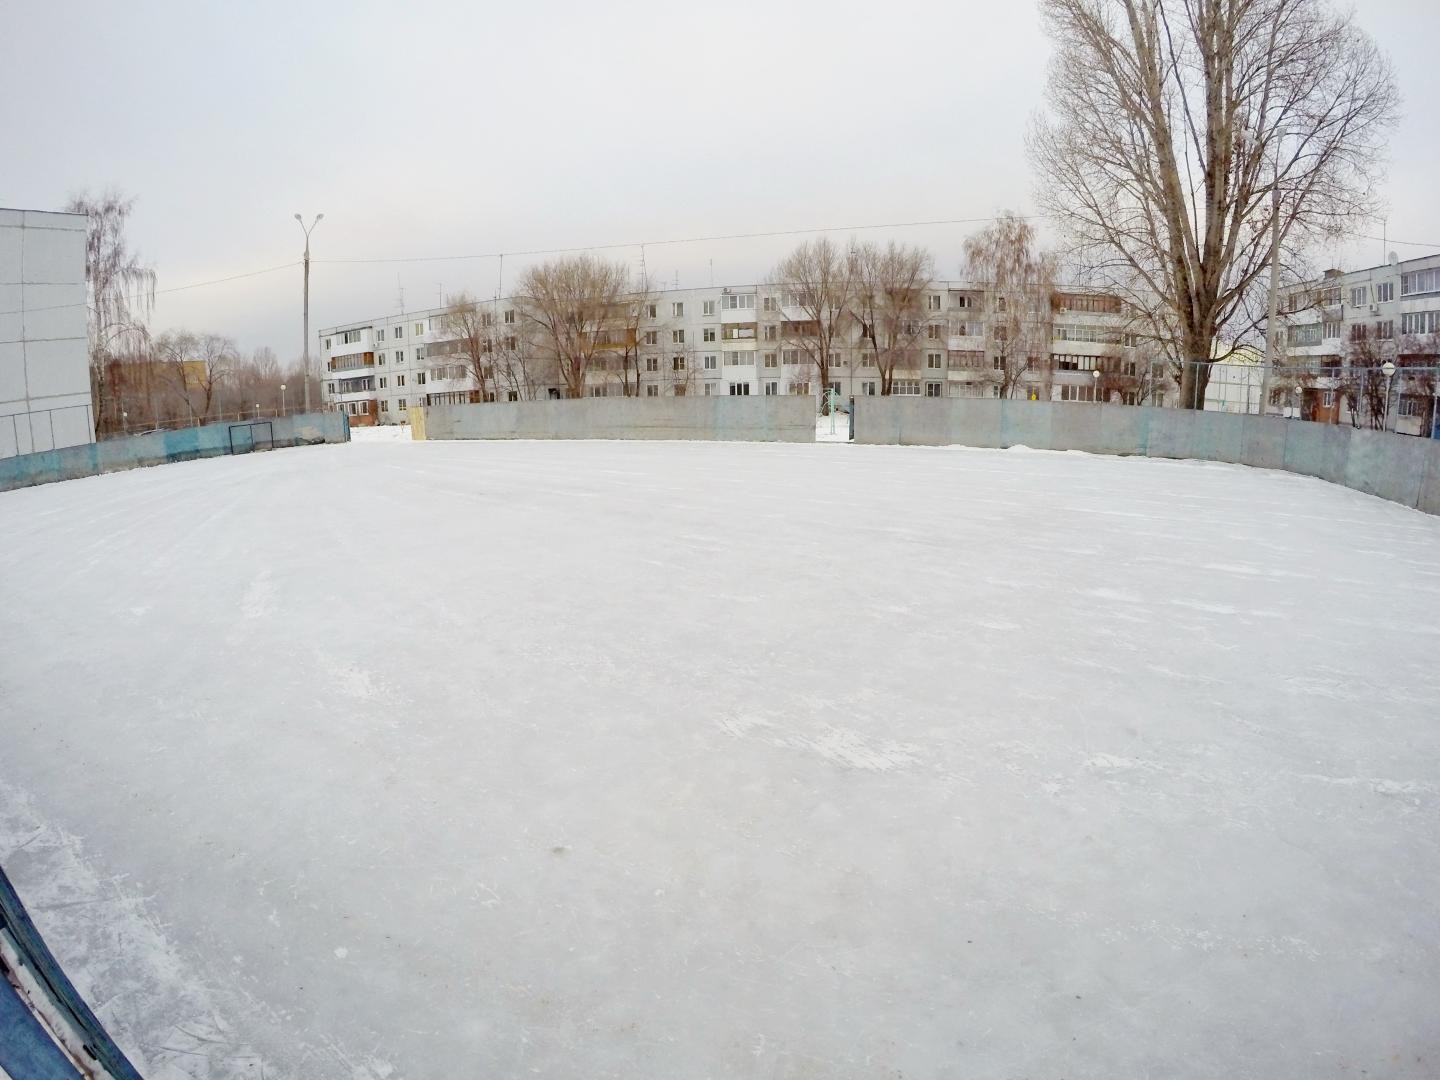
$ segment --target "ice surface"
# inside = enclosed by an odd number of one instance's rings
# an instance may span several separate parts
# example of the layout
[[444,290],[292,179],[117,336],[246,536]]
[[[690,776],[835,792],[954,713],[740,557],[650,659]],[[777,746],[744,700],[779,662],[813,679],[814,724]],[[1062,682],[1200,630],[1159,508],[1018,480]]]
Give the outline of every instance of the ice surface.
[[1221,465],[951,449],[688,443],[398,443],[374,440],[139,470],[0,495],[0,856],[61,960],[148,1078],[635,1077],[1434,1077],[1440,1070],[1440,520],[1306,478]]

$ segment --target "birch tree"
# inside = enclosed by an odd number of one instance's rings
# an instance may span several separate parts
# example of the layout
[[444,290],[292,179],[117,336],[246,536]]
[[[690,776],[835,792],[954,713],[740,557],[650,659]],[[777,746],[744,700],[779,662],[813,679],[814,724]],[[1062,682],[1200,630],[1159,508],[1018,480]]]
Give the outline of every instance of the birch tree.
[[1048,110],[1030,132],[1030,156],[1041,177],[1040,202],[1063,231],[1093,283],[1125,297],[1144,318],[1150,334],[1183,369],[1180,400],[1184,407],[1203,407],[1204,391],[1220,335],[1234,343],[1256,329],[1260,316],[1254,293],[1267,279],[1276,219],[1282,250],[1302,251],[1323,238],[1339,236],[1375,211],[1383,154],[1399,105],[1390,66],[1350,14],[1333,12],[1323,0],[1040,0],[1041,14],[1055,46],[1049,75]]
[[154,307],[156,275],[129,247],[126,231],[134,200],[111,191],[94,198],[86,191],[71,199],[65,208],[66,212],[87,215],[86,268],[89,353],[92,389],[97,427],[103,432],[119,426],[109,375],[112,359],[143,352],[147,344],[146,320]]
[[1022,385],[1025,372],[1040,364],[1048,369],[1051,344],[1051,304],[1058,264],[1054,254],[1040,249],[1034,225],[1008,210],[999,215],[989,226],[964,240],[963,250],[966,276],[984,287],[986,297],[985,328],[986,351],[995,364],[993,378],[1002,397],[1014,397]]

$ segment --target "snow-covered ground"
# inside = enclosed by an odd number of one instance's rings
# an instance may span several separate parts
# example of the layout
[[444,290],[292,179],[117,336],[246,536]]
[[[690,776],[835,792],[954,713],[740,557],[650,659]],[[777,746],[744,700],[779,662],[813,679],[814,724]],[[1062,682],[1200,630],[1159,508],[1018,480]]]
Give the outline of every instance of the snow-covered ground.
[[1440,521],[1318,481],[1237,467],[1018,451],[693,443],[402,443],[355,443],[173,465],[0,495],[0,856],[59,956],[149,1079],[481,1077],[1435,1077],[1440,1069]]

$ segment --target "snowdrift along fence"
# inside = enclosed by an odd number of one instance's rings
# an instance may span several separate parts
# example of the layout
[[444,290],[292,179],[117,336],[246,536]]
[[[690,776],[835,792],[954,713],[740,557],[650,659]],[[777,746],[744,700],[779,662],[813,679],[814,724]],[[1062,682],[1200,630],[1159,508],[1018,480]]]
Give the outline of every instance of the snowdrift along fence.
[[412,409],[412,435],[418,439],[619,439],[800,442],[814,442],[815,404],[809,396],[730,396],[594,398],[524,402],[425,406],[417,424]]
[[274,448],[349,441],[348,419],[338,412],[301,414],[252,420],[221,422],[166,431],[160,431],[0,459],[0,491],[9,490],[145,466]]
[[1002,448],[1021,445],[1037,449],[1074,450],[1103,454],[1195,459],[1242,464],[1312,476],[1434,514],[1440,514],[1440,441],[1337,425],[1252,415],[1105,404],[982,399],[864,398],[856,400],[855,442],[872,444],[943,445]]

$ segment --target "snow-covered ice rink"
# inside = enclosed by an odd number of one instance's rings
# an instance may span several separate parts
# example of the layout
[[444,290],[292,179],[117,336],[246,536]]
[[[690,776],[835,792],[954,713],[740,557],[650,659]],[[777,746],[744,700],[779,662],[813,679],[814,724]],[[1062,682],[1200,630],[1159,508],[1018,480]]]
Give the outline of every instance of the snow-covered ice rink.
[[1435,1078],[1440,1059],[1440,520],[1313,480],[1238,467],[1020,451],[693,443],[412,443],[383,439],[181,464],[0,494],[0,857],[59,957],[148,1079],[486,1077]]

